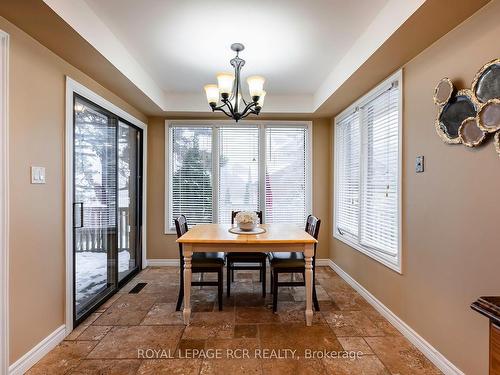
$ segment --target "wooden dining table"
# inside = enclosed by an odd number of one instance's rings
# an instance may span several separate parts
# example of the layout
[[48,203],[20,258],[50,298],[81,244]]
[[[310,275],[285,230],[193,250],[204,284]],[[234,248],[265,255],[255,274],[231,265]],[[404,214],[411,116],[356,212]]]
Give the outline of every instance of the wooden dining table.
[[314,246],[317,240],[302,229],[294,225],[286,224],[264,224],[258,225],[266,231],[261,234],[233,234],[228,230],[235,225],[215,224],[200,224],[194,226],[176,241],[182,244],[184,260],[184,303],[183,316],[185,325],[189,325],[191,312],[191,306],[190,302],[192,274],[191,269],[192,254],[198,252],[287,252],[303,252],[305,260],[305,281],[306,297],[305,320],[307,326],[311,326],[313,317],[312,300],[312,273],[313,269],[312,258],[314,254]]

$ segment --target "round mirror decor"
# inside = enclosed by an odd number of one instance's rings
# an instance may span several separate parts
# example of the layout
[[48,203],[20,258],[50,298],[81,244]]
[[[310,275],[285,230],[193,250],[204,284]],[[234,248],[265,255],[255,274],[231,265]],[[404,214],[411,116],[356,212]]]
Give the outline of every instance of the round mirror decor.
[[500,99],[490,99],[484,104],[478,113],[478,124],[481,129],[486,132],[492,133],[500,130]]
[[465,146],[470,147],[475,147],[482,143],[486,136],[485,132],[484,132],[479,128],[476,117],[469,117],[464,120],[459,128],[459,134],[461,141]]
[[452,82],[449,78],[445,77],[440,80],[436,86],[434,92],[433,100],[436,105],[442,105],[446,104],[451,97],[456,91],[454,86]]
[[499,130],[496,134],[495,132],[494,140],[495,148],[498,155],[500,158],[500,132]]
[[472,90],[475,96],[480,103],[485,103],[494,98],[500,99],[500,59],[496,59],[491,61],[482,67],[476,75],[472,83]]
[[439,108],[438,114],[435,126],[439,135],[446,143],[453,144],[458,144],[462,141],[459,135],[459,128],[464,120],[470,117],[475,117],[479,106],[472,94],[471,90],[464,89],[458,91],[456,95],[451,97],[447,102],[447,103]]

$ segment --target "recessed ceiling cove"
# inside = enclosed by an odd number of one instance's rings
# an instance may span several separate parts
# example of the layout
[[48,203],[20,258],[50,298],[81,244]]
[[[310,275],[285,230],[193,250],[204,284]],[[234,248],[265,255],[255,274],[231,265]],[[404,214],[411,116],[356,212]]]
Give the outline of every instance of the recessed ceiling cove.
[[72,0],[44,0],[50,7],[164,110],[171,111],[207,111],[206,101],[202,86],[213,81],[214,73],[228,71],[227,61],[232,58],[231,43],[242,42],[246,48],[240,56],[247,61],[242,79],[257,73],[266,77],[266,112],[313,112],[422,4],[425,0],[349,0],[316,0],[312,1],[294,0],[217,1],[195,0]]

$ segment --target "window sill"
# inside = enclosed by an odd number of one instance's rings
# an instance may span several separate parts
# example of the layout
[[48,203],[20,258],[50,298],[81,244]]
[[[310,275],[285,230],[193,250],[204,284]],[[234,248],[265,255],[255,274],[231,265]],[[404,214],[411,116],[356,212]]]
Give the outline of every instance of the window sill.
[[398,262],[393,262],[385,257],[381,256],[380,254],[373,250],[358,244],[354,242],[334,231],[334,238],[344,243],[350,247],[377,261],[385,266],[398,273],[402,275],[401,258],[401,251],[399,251],[399,257]]

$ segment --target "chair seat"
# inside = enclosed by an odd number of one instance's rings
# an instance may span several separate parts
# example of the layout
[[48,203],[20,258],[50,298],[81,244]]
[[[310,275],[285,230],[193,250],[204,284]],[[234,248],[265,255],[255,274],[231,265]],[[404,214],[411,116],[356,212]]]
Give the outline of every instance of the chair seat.
[[223,266],[225,262],[224,257],[224,252],[210,252],[208,253],[193,253],[192,260],[192,267],[219,267]]
[[303,253],[299,252],[270,252],[269,257],[271,267],[278,268],[305,268],[305,261]]
[[226,253],[226,257],[229,261],[234,262],[239,262],[237,261],[246,262],[253,262],[251,261],[259,262],[266,259],[267,255],[267,253],[257,252],[228,252],[230,253]]

